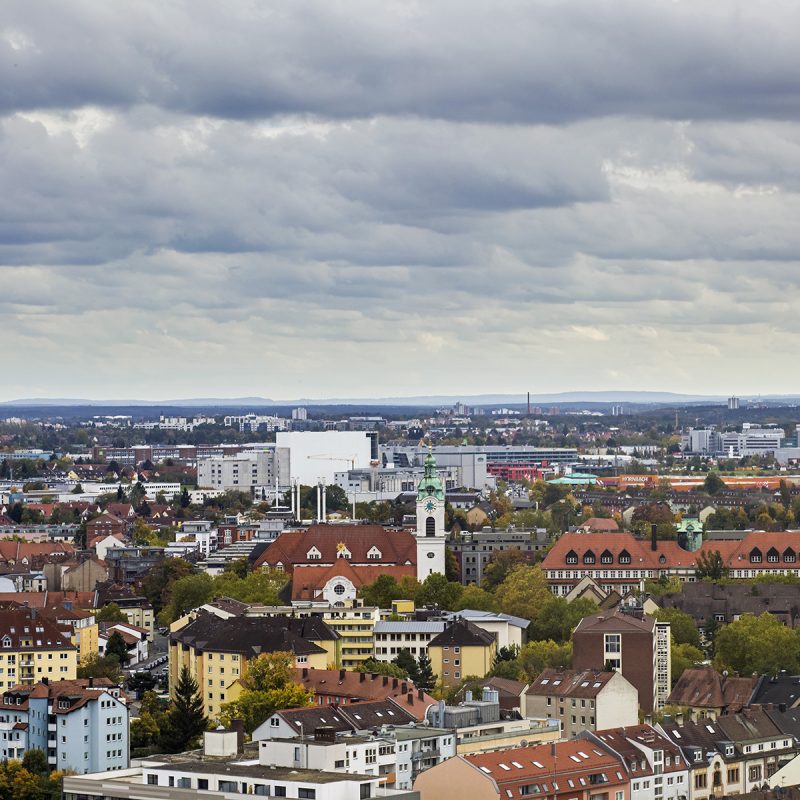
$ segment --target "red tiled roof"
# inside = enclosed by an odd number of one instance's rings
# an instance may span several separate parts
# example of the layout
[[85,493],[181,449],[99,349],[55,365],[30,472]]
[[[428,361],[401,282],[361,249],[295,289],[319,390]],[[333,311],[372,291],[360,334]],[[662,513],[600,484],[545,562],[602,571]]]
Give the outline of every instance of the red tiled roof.
[[[581,791],[589,787],[588,775],[602,771],[608,776],[608,782],[603,784],[603,790],[627,784],[628,779],[624,764],[619,758],[589,740],[577,739],[461,756],[467,761],[496,782],[501,791],[499,796],[504,797],[507,789],[515,796],[519,796],[518,786],[531,785],[539,789],[525,794],[549,796],[554,793]],[[559,784],[559,790],[554,790],[552,786],[554,777]],[[567,784],[570,780],[574,781],[574,787]]]
[[425,720],[428,707],[436,703],[435,699],[423,692],[421,697],[410,681],[369,673],[362,673],[343,670],[327,670],[308,668],[299,668],[294,670],[295,682],[314,692],[318,696],[338,697],[340,703],[365,700],[378,700],[393,697],[406,710],[420,720]]
[[[298,564],[310,563],[315,564],[337,562],[337,545],[344,543],[351,555],[349,560],[353,563],[370,562],[366,555],[374,546],[381,552],[380,565],[401,564],[416,565],[416,538],[408,531],[389,531],[379,525],[324,525],[320,524],[304,529],[284,532],[266,549],[255,565],[256,569],[264,565],[273,566],[280,562],[287,570]],[[314,547],[321,553],[321,558],[309,559],[307,553]]]
[[297,565],[292,574],[292,600],[312,600],[316,599],[318,591],[322,590],[329,580],[336,577],[344,577],[351,581],[357,589],[374,582],[379,577],[384,574],[392,576],[398,580],[404,576],[416,577],[416,568],[412,565],[353,565],[346,559],[338,559],[331,565]]

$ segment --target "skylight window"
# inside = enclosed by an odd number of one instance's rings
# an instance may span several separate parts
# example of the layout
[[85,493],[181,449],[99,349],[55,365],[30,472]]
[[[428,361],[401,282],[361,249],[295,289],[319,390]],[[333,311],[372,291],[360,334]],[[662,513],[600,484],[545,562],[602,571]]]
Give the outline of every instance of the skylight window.
[[487,767],[486,766],[482,766],[480,767],[481,771],[482,771],[487,774],[491,774],[491,770]]
[[600,682],[596,682],[593,684],[593,688],[597,688],[601,687],[601,683]]
[[516,761],[512,761],[511,764],[515,767],[519,769],[523,769],[523,767],[520,763]]
[[505,771],[510,771],[510,767],[503,763],[499,763],[498,766]]
[[541,685],[545,685],[549,684],[549,679],[544,679],[541,681]]
[[674,738],[679,739],[681,738],[681,734],[677,731],[674,731],[673,734]]
[[588,759],[589,757],[586,753],[582,751],[578,751],[578,755],[585,759]]
[[714,734],[715,732],[714,728],[710,725],[706,725],[706,728],[708,732]]
[[580,763],[580,759],[576,756],[574,755],[570,755],[570,759],[577,763]]
[[533,762],[532,760],[533,765],[540,769],[542,769],[545,767],[538,761],[534,760]]
[[560,679],[553,681],[553,685],[556,686],[560,685],[561,681]]
[[588,681],[585,681],[581,683],[581,687],[584,688],[588,687],[589,683]]

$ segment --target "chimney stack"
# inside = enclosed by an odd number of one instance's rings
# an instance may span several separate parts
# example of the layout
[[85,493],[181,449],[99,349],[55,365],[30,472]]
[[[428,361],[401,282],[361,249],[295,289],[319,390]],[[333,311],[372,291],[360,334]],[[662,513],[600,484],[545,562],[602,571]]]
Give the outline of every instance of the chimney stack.
[[305,680],[308,676],[309,671],[307,667],[304,667],[302,670],[302,676]]
[[342,669],[339,672],[339,682],[344,681],[346,673],[346,670]]
[[651,551],[657,551],[657,526],[655,523],[651,525]]
[[239,719],[231,719],[231,730],[237,734],[237,754],[240,754],[244,752],[244,741],[245,729],[243,720]]

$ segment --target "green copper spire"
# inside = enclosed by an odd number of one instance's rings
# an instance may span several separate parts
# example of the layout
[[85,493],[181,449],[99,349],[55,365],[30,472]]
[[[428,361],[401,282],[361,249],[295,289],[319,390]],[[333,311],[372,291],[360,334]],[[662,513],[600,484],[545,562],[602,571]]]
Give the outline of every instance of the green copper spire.
[[429,446],[429,452],[424,463],[424,475],[418,487],[418,493],[417,500],[420,501],[427,497],[432,496],[441,501],[445,501],[445,495],[442,483],[437,473],[435,459],[432,453],[432,449]]

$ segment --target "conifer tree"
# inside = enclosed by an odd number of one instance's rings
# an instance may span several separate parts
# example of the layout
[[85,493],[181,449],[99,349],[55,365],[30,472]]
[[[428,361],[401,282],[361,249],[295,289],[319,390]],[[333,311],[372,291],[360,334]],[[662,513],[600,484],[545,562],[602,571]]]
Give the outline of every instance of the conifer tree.
[[430,659],[426,652],[422,652],[418,658],[417,667],[417,674],[415,682],[415,686],[423,691],[428,692],[432,689],[436,682],[436,678],[433,672]]
[[161,734],[160,745],[165,752],[175,753],[192,749],[197,746],[201,735],[208,728],[208,721],[204,713],[202,700],[200,696],[197,682],[191,676],[185,665],[181,671],[175,692],[175,696],[165,720],[165,724]]

